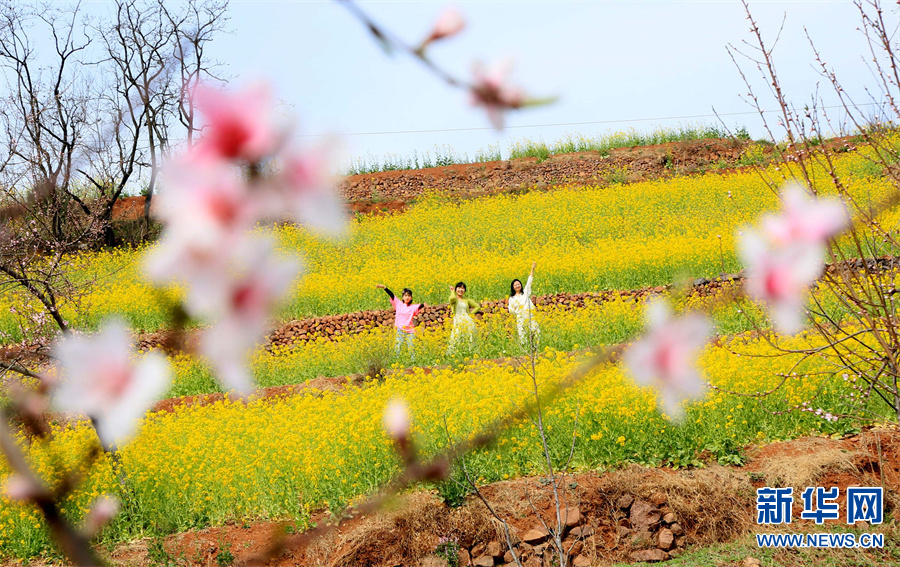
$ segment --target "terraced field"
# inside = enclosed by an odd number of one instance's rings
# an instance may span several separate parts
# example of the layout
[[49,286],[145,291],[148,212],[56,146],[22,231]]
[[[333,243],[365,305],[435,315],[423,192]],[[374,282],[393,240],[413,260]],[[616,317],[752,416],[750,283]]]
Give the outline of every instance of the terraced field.
[[[225,524],[287,518],[303,530],[325,510],[335,511],[361,498],[400,471],[401,463],[381,423],[385,406],[394,398],[409,402],[414,443],[424,455],[436,455],[450,443],[471,437],[498,414],[523,405],[532,393],[513,319],[499,310],[477,321],[479,337],[473,350],[447,354],[448,325],[419,328],[415,359],[393,353],[393,335],[384,327],[349,336],[257,351],[252,368],[259,387],[293,386],[321,378],[356,376],[346,386],[240,399],[225,397],[174,403],[147,415],[136,438],[114,454],[104,452],[85,474],[85,481],[65,501],[65,514],[80,520],[92,500],[104,492],[118,496],[124,508],[99,540],[105,545]],[[458,201],[436,194],[421,200],[401,215],[356,219],[345,241],[324,241],[290,225],[275,230],[282,253],[302,257],[305,268],[275,324],[295,319],[385,308],[388,299],[374,284],[413,288],[416,303],[444,304],[447,286],[462,279],[475,300],[501,300],[514,277],[524,278],[532,261],[537,261],[536,295],[650,288],[740,271],[734,248],[736,230],[777,205],[777,198],[755,170],[723,174],[711,173],[603,187],[579,186]],[[606,363],[543,409],[553,466],[588,472],[633,464],[677,468],[743,464],[746,446],[812,435],[842,436],[859,432],[858,420],[822,418],[850,413],[860,386],[855,376],[835,376],[827,359],[783,354],[783,349],[816,347],[821,339],[806,334],[771,345],[762,310],[740,297],[739,288],[728,283],[710,295],[681,294],[677,287],[669,292],[678,310],[700,306],[714,315],[717,339],[703,350],[700,365],[711,388],[701,400],[686,405],[680,422],[659,413],[657,392],[637,386],[617,364]],[[549,391],[602,346],[627,343],[643,326],[645,302],[628,294],[574,308],[547,306],[537,310],[542,340],[533,365],[539,392]],[[167,300],[180,290],[155,290],[141,278],[143,248],[84,255],[72,261],[73,278],[94,285],[77,301],[64,306],[66,317],[82,330],[96,329],[105,317],[120,314],[135,328],[149,333],[165,326]],[[522,419],[491,445],[465,456],[466,467],[481,484],[541,474],[544,457],[533,422]],[[74,418],[53,422],[53,442],[19,440],[35,467],[50,486],[98,441],[88,423]],[[49,537],[36,508],[0,499],[0,558],[54,557]],[[882,199],[892,188],[864,151],[842,154],[836,165],[843,181],[861,205]],[[188,354],[172,358],[177,374],[167,398],[222,392],[203,361]],[[22,339],[17,316],[30,308],[24,297],[6,290],[0,311],[0,330],[13,339]],[[450,481],[424,486],[454,504],[463,497],[459,467]],[[840,306],[823,290],[817,298],[840,317]],[[779,178],[791,172],[772,166],[761,175]],[[883,224],[897,224],[896,212],[883,215]],[[885,406],[873,398],[869,409],[884,412]],[[781,385],[772,395],[753,396]],[[884,277],[895,286],[895,273]]]

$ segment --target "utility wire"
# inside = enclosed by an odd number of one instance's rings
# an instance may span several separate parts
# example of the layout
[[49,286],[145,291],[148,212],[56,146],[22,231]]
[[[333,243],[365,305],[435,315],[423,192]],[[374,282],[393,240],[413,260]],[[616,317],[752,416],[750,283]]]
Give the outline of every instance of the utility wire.
[[[505,126],[505,129],[515,129],[572,126],[643,122],[708,118],[714,118],[728,116],[755,115],[761,112],[751,111],[711,114],[689,115],[665,117],[594,121],[555,123]],[[435,129],[371,132],[364,132],[337,134],[301,134],[296,137],[306,137],[363,136],[432,133],[494,130],[494,127],[480,127]],[[822,109],[828,109],[845,108],[841,105],[818,107]],[[880,103],[863,103],[855,106],[880,106]],[[763,113],[781,112],[779,110],[762,110]]]

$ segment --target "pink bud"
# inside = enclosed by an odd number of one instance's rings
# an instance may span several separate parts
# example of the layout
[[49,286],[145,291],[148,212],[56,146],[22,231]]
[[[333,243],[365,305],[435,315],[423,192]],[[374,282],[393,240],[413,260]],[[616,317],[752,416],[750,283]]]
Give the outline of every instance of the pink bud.
[[465,26],[465,21],[459,11],[451,7],[447,7],[441,14],[435,24],[432,32],[428,39],[422,45],[458,34]]
[[398,398],[391,401],[385,410],[383,422],[385,429],[393,439],[401,439],[408,436],[410,424],[410,419],[409,410],[406,402]]
[[472,101],[475,105],[483,106],[486,110],[490,120],[497,130],[502,130],[504,122],[504,114],[507,110],[521,108],[525,101],[525,96],[522,90],[509,84],[508,77],[512,64],[509,59],[489,69],[485,68],[481,63],[476,63],[473,69],[474,80],[471,87]]

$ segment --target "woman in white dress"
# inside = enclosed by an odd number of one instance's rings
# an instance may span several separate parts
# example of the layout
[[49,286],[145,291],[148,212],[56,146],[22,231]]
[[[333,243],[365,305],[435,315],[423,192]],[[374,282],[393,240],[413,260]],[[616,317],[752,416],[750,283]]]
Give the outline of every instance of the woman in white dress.
[[526,349],[537,345],[540,331],[539,327],[533,316],[535,307],[531,299],[533,278],[536,265],[534,261],[529,276],[524,287],[519,279],[514,279],[511,284],[510,295],[508,306],[509,311],[516,316],[519,341]]
[[465,297],[466,287],[463,282],[459,282],[454,286],[450,286],[451,292],[449,304],[453,320],[453,324],[447,352],[451,354],[456,352],[461,341],[467,341],[470,349],[474,348],[475,338],[475,321],[471,316],[479,311],[480,305],[475,301]]

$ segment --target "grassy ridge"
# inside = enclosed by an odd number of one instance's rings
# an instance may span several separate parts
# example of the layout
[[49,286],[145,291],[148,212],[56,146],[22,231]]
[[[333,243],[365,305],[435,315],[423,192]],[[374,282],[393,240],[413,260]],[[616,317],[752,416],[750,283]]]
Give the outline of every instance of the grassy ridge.
[[[592,137],[575,134],[567,134],[561,139],[552,144],[526,139],[515,141],[510,145],[506,154],[509,159],[533,157],[543,160],[551,155],[577,152],[594,151],[605,157],[612,149],[624,147],[646,146],[678,141],[729,138],[732,134],[717,126],[698,123],[659,128],[643,131],[633,128],[623,131],[609,132]],[[380,158],[370,155],[350,159],[350,163],[341,170],[342,175],[368,174],[384,171],[409,170],[462,164],[498,161],[505,158],[498,144],[476,152],[474,159],[470,159],[467,153],[460,154],[447,145],[436,145],[433,152],[425,151],[420,155],[415,151],[411,157],[388,153]],[[742,139],[750,138],[745,128],[741,127],[735,129],[735,135]]]

